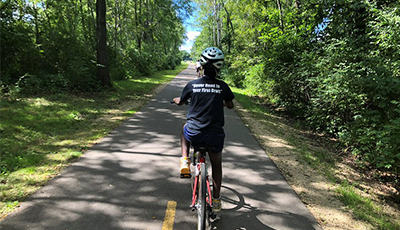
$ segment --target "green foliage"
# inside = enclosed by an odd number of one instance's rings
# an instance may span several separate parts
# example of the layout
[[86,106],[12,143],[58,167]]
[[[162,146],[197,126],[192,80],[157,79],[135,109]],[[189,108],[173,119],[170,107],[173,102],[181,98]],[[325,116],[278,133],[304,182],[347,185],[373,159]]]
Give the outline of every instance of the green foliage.
[[[315,66],[318,74],[308,80],[312,85],[311,103],[308,112],[307,118],[311,125],[317,129],[337,137],[353,149],[353,153],[366,161],[370,166],[382,169],[389,169],[396,172],[400,166],[399,147],[395,133],[399,128],[397,120],[400,115],[398,108],[398,98],[400,98],[400,84],[398,70],[399,56],[387,51],[400,48],[392,42],[398,42],[396,36],[384,36],[389,30],[395,34],[399,32],[397,24],[400,22],[399,18],[384,11],[379,10],[370,5],[369,12],[366,17],[371,21],[364,27],[364,32],[356,37],[351,33],[347,35],[341,29],[340,39],[333,39],[325,41],[320,53],[320,57]],[[359,45],[360,40],[369,40],[371,45],[367,44]],[[391,15],[389,19],[383,19],[382,15]],[[348,26],[349,30],[355,27]],[[391,13],[396,12],[390,9]],[[388,24],[388,20],[393,22]],[[382,28],[383,24],[387,26]]]
[[22,93],[28,95],[34,95],[42,92],[43,89],[46,89],[46,92],[50,94],[59,92],[62,89],[68,88],[68,80],[64,78],[61,74],[57,74],[59,75],[41,75],[43,76],[26,75],[22,76],[16,84],[15,88],[13,89],[18,93]]
[[[309,1],[279,1],[282,8],[277,8],[277,1],[239,1],[220,2],[198,1],[202,10],[200,15],[203,32],[197,37],[192,54],[198,55],[203,46],[216,45],[221,47],[226,55],[226,66],[222,73],[223,77],[236,86],[245,88],[249,94],[262,96],[272,103],[283,107],[292,116],[302,120],[315,130],[338,139],[354,154],[368,166],[395,173],[400,173],[399,113],[400,81],[400,11],[395,1],[356,1],[350,0],[336,1],[332,0],[322,1],[313,0]],[[217,36],[216,19],[222,20],[222,37],[219,44],[214,42]]]
[[265,77],[265,65],[263,64],[256,64],[250,68],[243,74],[245,74],[245,78],[243,80],[243,85],[251,94],[263,96],[264,98],[268,98],[271,103],[274,99],[273,95],[274,95],[273,89],[274,83],[275,83],[273,79],[269,79]]
[[[51,0],[29,1],[1,1],[0,26],[1,58],[1,85],[4,90],[14,90],[16,83],[18,89],[28,93],[35,93],[45,90],[52,92],[59,90],[76,91],[96,91],[100,89],[96,74],[97,70],[96,57],[96,1],[89,0],[55,1]],[[181,17],[191,12],[187,0],[172,1],[168,0],[149,1],[117,0],[107,2],[107,14],[109,69],[113,80],[127,79],[133,77],[148,75],[157,70],[166,69],[173,69],[180,64],[181,58],[178,48],[182,43],[184,32]]]
[[18,11],[18,6],[9,2],[5,2],[1,1],[0,26],[0,34],[1,54],[0,56],[1,60],[0,64],[1,64],[0,70],[1,75],[0,84],[5,85],[16,82],[20,76],[24,75],[25,73],[34,71],[34,68],[37,63],[40,53],[39,46],[35,44],[33,39],[34,35],[32,29],[32,25],[25,20],[21,15],[17,18],[16,14]]
[[181,52],[182,60],[184,61],[188,61],[192,58],[190,58],[190,53],[185,50],[182,50]]
[[[373,226],[373,229],[400,229],[400,221],[392,216],[390,212],[385,209],[385,206],[365,194],[370,192],[365,191],[365,186],[353,181],[359,181],[351,178],[352,183],[337,176],[337,167],[336,163],[338,159],[333,152],[328,151],[324,148],[315,148],[313,141],[319,140],[312,136],[305,136],[304,130],[294,128],[295,123],[290,123],[291,128],[283,127],[289,124],[274,112],[271,111],[268,106],[262,104],[263,98],[253,97],[248,96],[249,92],[243,89],[232,88],[237,98],[235,98],[246,111],[250,112],[253,119],[257,119],[259,123],[265,125],[264,129],[268,130],[269,134],[278,137],[288,143],[291,147],[293,152],[292,157],[301,164],[306,163],[321,174],[325,175],[331,182],[336,184],[336,192],[338,197],[346,206],[346,210],[352,213],[354,217],[369,223]],[[360,183],[367,183],[365,180]]]

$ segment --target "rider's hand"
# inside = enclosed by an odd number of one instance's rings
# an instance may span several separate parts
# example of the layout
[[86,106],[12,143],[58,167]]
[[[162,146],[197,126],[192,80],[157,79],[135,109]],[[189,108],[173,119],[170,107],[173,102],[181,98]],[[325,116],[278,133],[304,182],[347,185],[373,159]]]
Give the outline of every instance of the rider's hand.
[[234,105],[232,101],[223,101],[223,107],[225,107],[229,109],[231,109],[235,106]]
[[173,97],[173,102],[178,105],[179,105],[181,100],[180,101],[180,97],[175,97],[174,99]]

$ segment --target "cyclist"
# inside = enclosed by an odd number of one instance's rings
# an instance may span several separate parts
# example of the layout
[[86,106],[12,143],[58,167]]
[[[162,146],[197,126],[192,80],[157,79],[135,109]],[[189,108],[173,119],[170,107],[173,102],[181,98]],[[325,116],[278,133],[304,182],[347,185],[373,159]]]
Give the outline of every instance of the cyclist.
[[196,68],[196,72],[198,77],[200,77],[201,71],[201,64],[200,60],[197,60],[195,68]]
[[178,105],[182,105],[190,99],[190,102],[187,115],[187,123],[184,125],[181,138],[181,150],[182,156],[180,160],[180,174],[185,175],[190,174],[189,157],[188,159],[190,143],[198,145],[216,146],[211,150],[209,155],[212,168],[212,174],[214,182],[213,195],[213,211],[218,213],[221,209],[220,191],[222,182],[222,151],[224,142],[225,134],[223,127],[225,122],[223,107],[230,109],[234,108],[233,99],[235,97],[228,85],[223,81],[216,78],[221,67],[224,61],[224,55],[222,51],[215,47],[211,47],[206,49],[202,52],[200,61],[204,71],[204,76],[188,83],[183,90],[180,97],[173,98],[173,102]]

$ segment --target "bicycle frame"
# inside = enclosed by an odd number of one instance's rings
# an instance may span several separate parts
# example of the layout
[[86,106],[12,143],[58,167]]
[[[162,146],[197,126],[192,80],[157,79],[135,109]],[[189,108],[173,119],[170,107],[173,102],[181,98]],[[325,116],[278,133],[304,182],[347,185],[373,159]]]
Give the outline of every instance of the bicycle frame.
[[[201,163],[207,163],[205,162],[206,156],[206,152],[204,151],[199,151],[197,154],[201,155],[198,158],[198,163],[193,162],[196,168],[196,173],[194,181],[193,191],[192,198],[192,202],[190,207],[195,208],[195,206],[198,196],[198,183],[200,178],[201,168]],[[208,173],[206,171],[206,186],[208,195],[206,196],[207,198],[207,204],[211,206],[209,207],[212,207],[212,196]]]
[[[212,196],[211,187],[208,174],[206,168],[206,158],[207,150],[202,148],[198,151],[195,151],[192,163],[195,167],[195,174],[192,193],[192,202],[190,206],[193,211],[198,210],[198,229],[201,230],[206,229],[206,225],[210,225],[210,218],[212,218],[216,215],[212,212]],[[205,184],[205,190],[203,187]]]

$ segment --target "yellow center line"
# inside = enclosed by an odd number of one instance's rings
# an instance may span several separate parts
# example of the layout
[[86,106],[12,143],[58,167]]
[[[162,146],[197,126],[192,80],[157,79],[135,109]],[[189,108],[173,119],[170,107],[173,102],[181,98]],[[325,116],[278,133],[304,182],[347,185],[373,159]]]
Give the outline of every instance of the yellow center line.
[[163,224],[162,230],[172,230],[173,228],[174,221],[177,204],[177,202],[173,201],[168,201],[167,206],[166,212]]

